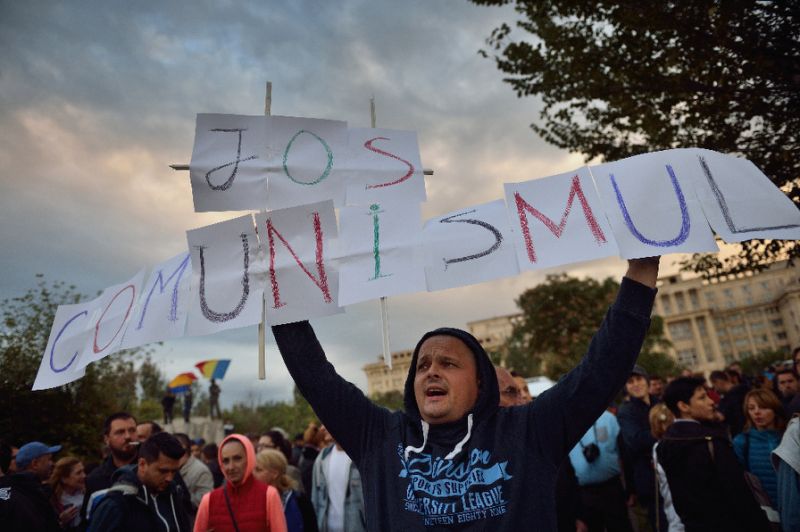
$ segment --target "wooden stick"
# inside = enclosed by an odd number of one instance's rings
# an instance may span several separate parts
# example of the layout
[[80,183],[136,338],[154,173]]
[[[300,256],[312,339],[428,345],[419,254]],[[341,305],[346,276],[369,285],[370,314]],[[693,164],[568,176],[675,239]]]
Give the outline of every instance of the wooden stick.
[[[392,368],[392,359],[390,350],[389,331],[388,306],[387,297],[383,296],[380,299],[380,307],[382,327],[381,329],[382,333],[383,358],[386,366],[390,369]],[[376,111],[374,96],[370,98],[370,105],[371,127],[376,128]]]
[[[266,359],[265,345],[266,325],[266,299],[265,294],[262,294],[261,309],[261,321],[258,326],[258,380],[266,380],[266,375],[265,365]],[[265,105],[264,112],[266,116],[271,116],[272,90],[272,83],[268,81],[266,82]]]

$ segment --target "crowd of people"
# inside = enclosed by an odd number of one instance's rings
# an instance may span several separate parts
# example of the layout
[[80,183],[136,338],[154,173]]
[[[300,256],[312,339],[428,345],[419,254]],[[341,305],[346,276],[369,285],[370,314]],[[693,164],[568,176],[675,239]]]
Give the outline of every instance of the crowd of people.
[[154,421],[140,422],[124,411],[110,415],[101,429],[107,454],[100,464],[60,455],[61,446],[34,441],[16,447],[0,444],[0,522],[5,530],[322,531],[457,529],[461,530],[668,531],[737,531],[800,530],[800,436],[799,349],[794,351],[792,363],[757,376],[744,375],[736,364],[708,375],[654,376],[635,363],[650,321],[659,259],[632,259],[618,294],[580,364],[540,397],[531,397],[523,378],[494,365],[475,337],[460,329],[442,328],[426,333],[416,346],[405,387],[404,411],[392,412],[377,406],[335,372],[307,321],[272,328],[289,372],[323,424],[312,423],[292,440],[277,426],[260,434],[228,434],[218,445],[166,432]]
[[181,531],[239,531],[336,532],[365,530],[363,502],[358,472],[323,427],[312,421],[305,432],[290,440],[285,432],[277,427],[260,434],[229,434],[218,444],[191,438],[185,433],[168,434],[156,421],[138,421],[126,411],[109,415],[102,428],[106,456],[100,461],[85,461],[75,456],[62,456],[62,446],[33,441],[16,447],[0,441],[0,529],[14,531],[137,531],[150,530]]

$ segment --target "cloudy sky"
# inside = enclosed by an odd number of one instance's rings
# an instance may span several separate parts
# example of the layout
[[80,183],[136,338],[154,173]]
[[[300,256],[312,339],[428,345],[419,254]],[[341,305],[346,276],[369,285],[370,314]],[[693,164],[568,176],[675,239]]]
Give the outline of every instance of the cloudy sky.
[[[174,172],[168,165],[190,161],[196,113],[263,114],[266,80],[273,82],[272,114],[346,120],[353,127],[369,126],[369,98],[375,97],[378,127],[417,130],[423,165],[436,173],[427,179],[428,201],[423,207],[423,218],[503,197],[502,184],[569,171],[583,164],[581,155],[566,153],[544,143],[527,127],[537,116],[537,101],[517,98],[492,62],[476,54],[495,25],[515,17],[510,9],[478,7],[464,0],[390,2],[383,0],[225,2],[204,0],[157,2],[0,0],[0,281],[0,300],[18,295],[35,285],[34,273],[75,285],[90,295],[187,249],[185,231],[234,216],[230,214],[198,214],[193,211],[188,172]],[[514,298],[553,271],[540,271],[481,285],[389,299],[392,349],[411,348],[424,331],[442,325],[465,327],[467,322],[515,311]],[[170,341],[156,348],[156,359],[169,376],[191,369],[198,360],[221,357],[235,360],[223,385],[223,405],[242,399],[289,399],[292,383],[269,336],[266,381],[256,380],[257,332],[253,327],[211,336]],[[362,366],[377,359],[381,346],[378,302],[348,306],[346,314],[313,322],[331,360],[345,377],[365,389]],[[621,276],[625,264],[615,259],[577,265],[569,271],[580,276]]]

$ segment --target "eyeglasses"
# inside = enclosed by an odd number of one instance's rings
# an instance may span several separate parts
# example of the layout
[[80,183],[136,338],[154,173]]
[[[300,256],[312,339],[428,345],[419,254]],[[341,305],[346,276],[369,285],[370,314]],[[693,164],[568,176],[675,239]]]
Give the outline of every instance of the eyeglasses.
[[273,444],[263,444],[259,443],[261,444],[257,444],[256,449],[259,450],[270,449],[274,449],[277,447]]
[[510,386],[500,391],[500,393],[505,396],[513,398],[517,398],[521,396],[521,392],[518,388],[511,386]]

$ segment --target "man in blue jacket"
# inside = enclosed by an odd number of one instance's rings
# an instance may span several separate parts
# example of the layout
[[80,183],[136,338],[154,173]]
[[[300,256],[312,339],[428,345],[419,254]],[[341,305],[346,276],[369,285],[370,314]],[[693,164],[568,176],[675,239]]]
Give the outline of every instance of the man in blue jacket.
[[184,449],[176,438],[164,431],[152,436],[141,445],[137,464],[120,468],[113,475],[113,484],[110,488],[93,493],[87,507],[88,531],[139,531],[143,530],[173,532],[182,532],[190,530],[190,521],[184,506],[185,494],[178,493],[179,487],[173,480],[180,467],[180,460],[184,453]]
[[555,530],[555,485],[557,469],[572,447],[600,415],[625,382],[638,355],[649,324],[658,272],[658,258],[631,260],[617,297],[579,365],[530,405],[500,408],[496,375],[489,357],[473,336],[459,329],[441,328],[425,334],[415,349],[405,387],[404,412],[391,412],[370,402],[358,388],[342,379],[328,361],[308,322],[274,326],[273,331],[286,365],[299,388],[326,427],[360,469],[363,487],[368,531],[416,531],[434,527],[500,531]]

